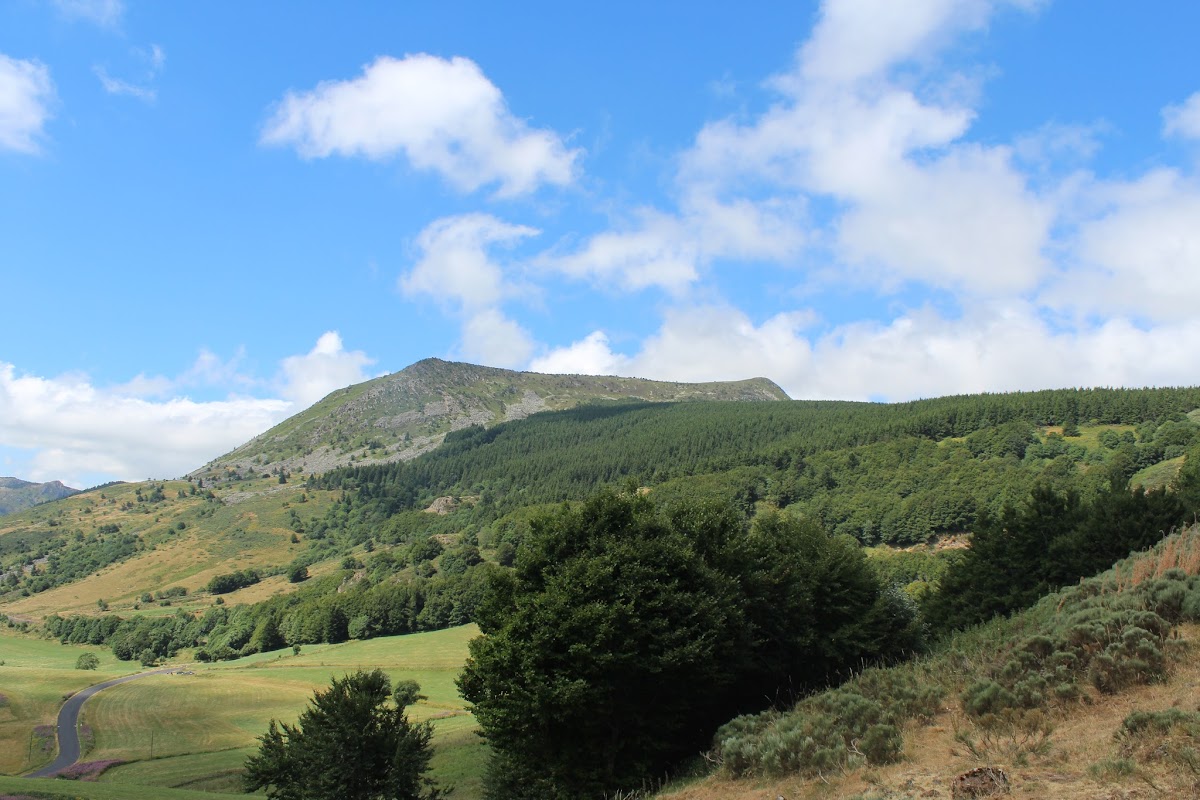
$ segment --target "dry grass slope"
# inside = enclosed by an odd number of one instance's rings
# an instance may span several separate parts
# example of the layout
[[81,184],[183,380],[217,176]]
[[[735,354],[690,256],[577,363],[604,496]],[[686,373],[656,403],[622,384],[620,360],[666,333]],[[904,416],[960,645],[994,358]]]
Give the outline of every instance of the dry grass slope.
[[[1028,640],[1051,627],[1064,602],[1055,597],[1028,613],[966,632],[949,649],[898,669],[945,693],[937,713],[904,724],[902,755],[892,764],[833,768],[805,778],[795,775],[733,779],[721,773],[662,793],[663,800],[842,800],[898,800],[910,798],[952,798],[953,778],[979,766],[996,766],[1008,774],[1011,797],[1071,800],[1123,800],[1163,798],[1200,798],[1200,624],[1195,623],[1197,608],[1182,615],[1192,620],[1174,625],[1163,648],[1168,655],[1165,674],[1114,692],[1104,692],[1085,684],[1077,698],[1052,701],[1046,709],[1003,715],[969,715],[960,699],[980,678],[998,671],[1018,640]],[[1123,561],[1099,581],[1097,594],[1132,596],[1172,570],[1200,576],[1200,527],[1171,536],[1152,551]],[[1120,733],[1128,716],[1138,712],[1171,712],[1162,730],[1135,736]]]

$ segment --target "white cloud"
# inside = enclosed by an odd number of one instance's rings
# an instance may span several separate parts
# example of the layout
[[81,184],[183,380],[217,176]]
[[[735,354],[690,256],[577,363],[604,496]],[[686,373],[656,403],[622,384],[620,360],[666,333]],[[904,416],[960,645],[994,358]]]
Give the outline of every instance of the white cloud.
[[1196,92],[1181,104],[1169,106],[1163,110],[1164,130],[1164,135],[1190,139],[1200,139],[1200,92]]
[[594,235],[581,248],[567,255],[546,255],[539,259],[540,266],[582,280],[588,280],[607,288],[635,292],[654,287],[679,295],[696,282],[714,261],[733,258],[754,261],[783,261],[797,257],[807,241],[802,202],[773,200],[758,203],[742,198],[723,201],[698,189],[682,200],[678,213],[670,214],[647,208],[639,210],[632,224]]
[[595,331],[584,338],[565,347],[555,349],[544,355],[531,361],[528,367],[530,371],[547,374],[620,375],[628,374],[628,361],[625,357],[613,352],[610,347],[608,336],[603,331]]
[[256,398],[233,394],[223,400],[196,401],[178,393],[186,386],[221,386],[241,390],[259,383],[238,370],[242,352],[226,362],[204,349],[193,365],[176,380],[140,375],[116,387],[98,387],[86,375],[72,374],[50,378],[19,374],[14,365],[0,361],[0,451],[28,451],[28,458],[19,459],[30,472],[19,477],[37,480],[60,480],[78,487],[113,479],[136,480],[181,476],[243,443],[334,390],[365,380],[372,360],[361,351],[347,351],[337,331],[323,334],[309,353],[282,359],[276,386],[281,397]]
[[819,334],[810,331],[814,316],[803,310],[778,314],[757,325],[742,311],[728,307],[677,308],[666,315],[660,328],[630,356],[612,351],[604,332],[594,332],[583,340],[531,362],[531,370],[632,375],[674,381],[736,380],[760,376],[775,380],[791,397],[809,399],[883,399],[894,401],[953,394],[1104,385],[1191,385],[1200,367],[1200,356],[1192,345],[1200,333],[1200,319],[1192,318],[1146,330],[1119,318],[1097,325],[1058,330],[1043,320],[1033,306],[1018,302],[980,306],[958,319],[948,319],[929,309],[902,314],[887,322],[855,322]]
[[954,36],[984,28],[997,7],[1011,5],[1030,10],[1042,5],[1042,0],[910,0],[901,4],[887,0],[826,0],[812,35],[800,52],[800,71],[805,80],[829,84],[852,82],[875,77],[901,62],[934,56]]
[[884,275],[921,281],[937,287],[964,287],[975,292],[1018,292],[1035,287],[1048,270],[1041,250],[1048,242],[1053,209],[1026,190],[1024,177],[1013,169],[1005,149],[963,145],[930,164],[895,164],[891,183],[864,197],[842,217],[838,230],[838,251],[845,261]]
[[506,273],[506,267],[495,260],[491,251],[498,247],[512,247],[524,239],[539,234],[537,229],[504,222],[490,215],[476,213],[439,219],[428,225],[416,239],[420,257],[413,269],[399,279],[399,287],[407,296],[427,295],[460,317],[462,357],[473,362],[502,367],[517,366],[527,361],[534,347],[530,334],[501,310],[502,303],[511,297],[526,296],[532,289]]
[[476,213],[439,219],[428,225],[419,235],[416,243],[422,254],[414,268],[400,279],[399,286],[407,295],[426,294],[442,302],[453,300],[466,309],[476,309],[496,304],[512,294],[515,290],[505,278],[503,268],[490,257],[489,250],[492,246],[511,246],[525,238],[537,235],[539,231],[531,227],[508,224],[490,215]]
[[[769,80],[778,102],[749,121],[726,119],[705,125],[680,158],[675,184],[678,207],[673,213],[642,208],[634,221],[595,235],[574,252],[545,262],[571,276],[632,292],[655,286],[677,294],[697,283],[714,263],[725,259],[805,266],[841,282],[850,277],[870,287],[916,281],[936,287],[975,292],[1032,290],[1049,270],[1043,254],[1054,218],[1054,206],[1031,190],[1007,147],[974,144],[964,140],[974,118],[974,81],[959,73],[917,84],[896,68],[935,58],[952,37],[984,28],[998,4],[981,0],[924,0],[900,4],[879,0],[829,0],[792,70]],[[832,208],[832,223],[818,230],[808,211],[815,202]],[[834,260],[834,269],[823,268],[818,253]]]
[[50,107],[55,98],[55,91],[48,68],[39,62],[14,59],[0,53],[0,149],[32,154],[40,151],[39,140],[42,136],[44,124],[50,116]]
[[281,390],[283,396],[293,403],[295,412],[306,408],[335,390],[367,380],[369,376],[366,368],[375,362],[362,351],[345,351],[341,337],[335,330],[323,334],[309,354],[286,357],[281,364],[282,379]]
[[103,27],[113,28],[119,23],[124,11],[124,3],[120,0],[51,0],[62,16],[70,20],[81,20],[90,22]]
[[463,325],[462,341],[463,357],[470,362],[505,368],[515,368],[527,362],[535,346],[528,332],[516,322],[503,314],[499,309],[492,308],[480,311],[469,317]]
[[1131,315],[1158,321],[1180,320],[1195,317],[1200,297],[1200,183],[1171,169],[1158,169],[1130,182],[1093,182],[1080,189],[1103,208],[1079,224],[1076,242],[1072,242],[1076,263],[1046,292],[1045,301],[1059,308],[1074,308],[1080,312]]
[[292,405],[283,400],[246,398],[204,403],[178,397],[158,403],[97,387],[82,376],[41,377],[18,375],[13,365],[0,362],[0,445],[34,451],[32,479],[75,481],[77,486],[81,476],[101,475],[130,480],[178,476],[235,447],[284,418]]
[[925,86],[925,98],[891,72],[894,67],[930,57],[952,36],[985,26],[994,4],[980,1],[934,0],[900,4],[867,0],[827,2],[812,37],[802,48],[796,69],[770,81],[782,98],[748,125],[725,119],[705,126],[681,161],[680,182],[728,194],[754,182],[801,198],[831,200],[836,204],[831,253],[865,283],[919,281],[932,286],[977,292],[1032,290],[1049,268],[1043,256],[1055,209],[1028,188],[1026,178],[1012,162],[1012,149],[963,141],[975,114],[959,90],[965,79],[955,74]]
[[462,191],[473,191],[486,184],[498,184],[497,196],[511,196],[529,193],[543,184],[565,185],[572,181],[579,150],[569,150],[555,132],[532,128],[510,112],[500,91],[471,60],[459,57],[447,60],[422,53],[399,59],[383,56],[365,67],[362,75],[349,81],[325,81],[309,92],[288,92],[265,127],[261,139],[264,144],[294,146],[305,158],[322,158],[335,154],[380,160],[402,154],[418,169],[437,172]]

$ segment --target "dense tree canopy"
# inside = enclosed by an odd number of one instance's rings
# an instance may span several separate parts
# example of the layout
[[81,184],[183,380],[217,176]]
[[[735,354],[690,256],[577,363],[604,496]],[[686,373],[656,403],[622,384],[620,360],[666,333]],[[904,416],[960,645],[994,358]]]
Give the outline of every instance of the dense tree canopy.
[[878,585],[860,550],[852,542],[831,539],[815,527],[772,515],[745,532],[740,516],[726,506],[692,506],[665,513],[643,496],[603,491],[579,506],[567,507],[536,519],[511,572],[495,575],[477,617],[484,635],[474,641],[460,684],[493,750],[488,792],[499,798],[581,798],[633,788],[705,746],[717,726],[738,711],[762,706],[764,699],[799,692],[863,660],[895,654],[914,645],[911,609]]
[[418,688],[410,681],[402,682],[393,694],[389,677],[379,669],[335,678],[328,690],[317,692],[295,727],[272,720],[267,733],[260,737],[260,751],[247,761],[244,781],[248,792],[265,788],[269,797],[278,800],[434,800],[441,795],[424,776],[431,754],[429,743],[432,731],[428,723],[411,724],[404,709],[418,699]]

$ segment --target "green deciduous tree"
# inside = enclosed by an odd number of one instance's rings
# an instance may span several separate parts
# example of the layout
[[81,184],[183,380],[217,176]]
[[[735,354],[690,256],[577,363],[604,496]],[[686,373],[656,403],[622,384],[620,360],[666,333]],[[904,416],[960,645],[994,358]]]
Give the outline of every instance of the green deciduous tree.
[[512,573],[495,573],[476,617],[485,635],[471,642],[471,656],[458,682],[492,748],[487,791],[495,798],[589,798],[637,788],[708,745],[714,729],[739,711],[760,709],[783,690],[789,698],[843,669],[900,647],[913,619],[911,610],[889,603],[857,546],[787,517],[769,517],[747,533],[739,515],[728,506],[691,504],[668,514],[638,494],[604,491],[582,504],[534,519]]
[[418,688],[412,681],[402,682],[393,696],[390,680],[380,669],[335,678],[328,690],[317,692],[295,727],[272,720],[267,733],[260,737],[259,753],[246,761],[245,787],[250,791],[266,788],[268,797],[285,800],[434,800],[442,795],[424,775],[429,764],[431,728],[428,723],[414,724],[408,720],[405,707],[419,699]]

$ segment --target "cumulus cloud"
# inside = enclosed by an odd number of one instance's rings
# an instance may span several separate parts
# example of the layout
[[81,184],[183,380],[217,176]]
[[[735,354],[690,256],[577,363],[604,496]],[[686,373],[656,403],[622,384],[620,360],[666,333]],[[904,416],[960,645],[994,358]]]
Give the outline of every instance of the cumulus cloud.
[[505,368],[519,367],[527,362],[534,348],[534,343],[529,333],[518,323],[496,308],[481,310],[471,316],[463,323],[462,338],[462,356],[468,361]]
[[1200,92],[1196,92],[1181,104],[1167,107],[1163,112],[1164,130],[1165,135],[1188,139],[1200,139]]
[[534,343],[529,333],[501,310],[504,301],[531,291],[521,278],[510,273],[516,271],[494,259],[493,249],[512,247],[528,237],[536,236],[539,231],[531,227],[509,224],[490,215],[477,213],[443,218],[430,223],[415,241],[420,255],[413,269],[399,278],[400,289],[409,296],[427,295],[459,317],[461,324],[460,352],[465,359],[494,366],[511,367],[525,363],[533,351]]
[[580,151],[568,149],[560,137],[552,131],[533,128],[510,112],[501,92],[472,60],[458,57],[447,60],[422,53],[399,59],[383,56],[365,67],[361,77],[343,81],[325,81],[309,92],[287,92],[262,132],[261,142],[272,145],[292,145],[305,158],[323,158],[331,155],[360,156],[379,161],[401,154],[417,169],[436,172],[460,190],[469,192],[490,184],[498,184],[497,196],[512,196],[530,193],[543,184],[566,185],[572,181]]
[[[77,487],[114,479],[139,480],[180,476],[245,442],[332,391],[365,380],[372,360],[360,351],[346,351],[339,335],[333,331],[323,334],[309,353],[283,359],[275,386],[279,397],[251,397],[241,392],[266,385],[239,371],[242,352],[226,361],[204,349],[193,365],[176,379],[139,375],[124,384],[104,388],[80,373],[48,377],[20,374],[13,364],[0,362],[0,452],[24,451],[20,477],[36,480],[61,480]],[[234,389],[224,400],[197,401],[181,394],[189,385]]]
[[628,358],[612,351],[608,336],[602,331],[594,331],[583,339],[561,348],[557,348],[531,361],[528,367],[530,371],[548,374],[619,375],[628,375]]
[[235,399],[201,403],[180,397],[158,403],[96,386],[82,376],[39,377],[18,374],[14,365],[0,362],[0,445],[33,451],[31,479],[78,481],[83,476],[99,475],[131,480],[178,476],[245,441],[284,418],[292,405],[280,399]]
[[286,357],[281,364],[281,392],[294,407],[293,413],[309,406],[336,390],[369,379],[367,368],[375,362],[362,351],[346,351],[338,331],[330,331],[323,334],[309,354]]
[[55,90],[47,67],[37,61],[17,60],[0,53],[0,150],[10,150],[22,153],[33,154],[40,151],[39,141],[42,136],[45,123],[50,116],[50,107],[55,99]]
[[1046,290],[1045,301],[1059,308],[1072,308],[1081,312],[1129,315],[1151,320],[1182,320],[1194,317],[1200,294],[1200,182],[1170,169],[1158,169],[1129,182],[1093,182],[1085,187],[1093,202],[1101,203],[1103,210],[1080,223],[1073,247],[1076,261],[1062,279]]
[[946,318],[930,308],[904,313],[886,322],[860,321],[816,333],[813,314],[804,310],[780,313],[757,324],[742,311],[728,306],[676,308],[666,315],[660,328],[629,355],[613,352],[603,331],[530,362],[532,370],[594,374],[624,374],[678,381],[737,380],[760,375],[776,381],[792,398],[879,400],[897,401],[950,394],[1104,385],[1180,385],[1193,383],[1200,361],[1191,344],[1200,332],[1200,320],[1193,318],[1147,330],[1119,317],[1101,324],[1062,330],[1050,324],[1029,304],[1017,302],[983,306],[958,319]]
[[677,295],[701,279],[704,271],[716,260],[737,258],[752,261],[781,261],[797,257],[807,242],[806,228],[801,224],[804,204],[793,202],[756,203],[742,198],[725,202],[698,190],[685,199],[677,213],[666,213],[650,208],[640,209],[629,224],[594,235],[574,253],[545,255],[538,261],[541,266],[577,279],[590,281],[605,287],[634,292],[655,287]]
[[725,119],[706,125],[682,160],[680,182],[731,191],[751,180],[804,197],[835,201],[839,210],[833,224],[833,256],[865,280],[918,281],[935,287],[984,292],[999,290],[1019,291],[1034,288],[1048,269],[1042,253],[1054,218],[1054,208],[1029,188],[1027,178],[1013,163],[1011,148],[965,142],[975,112],[958,88],[963,76],[944,77],[920,94],[892,69],[927,57],[956,35],[983,27],[997,4],[980,1],[925,0],[901,5],[865,0],[826,2],[814,33],[800,51],[796,67],[769,82],[782,97],[771,108],[748,123]]
[[[654,286],[677,294],[703,278],[710,267],[723,259],[804,266],[841,281],[852,278],[871,286],[918,282],[934,287],[975,292],[1032,290],[1049,270],[1043,254],[1054,219],[1054,205],[1036,194],[1014,161],[1012,147],[982,145],[965,140],[975,116],[973,81],[962,74],[916,82],[902,69],[932,58],[956,36],[984,28],[999,5],[1034,6],[1031,2],[1002,3],[983,0],[929,0],[900,4],[876,0],[830,0],[791,69],[767,81],[777,100],[756,117],[717,120],[704,126],[681,157],[675,178],[676,210],[641,209],[633,221],[594,235],[574,252],[549,261],[567,275],[634,292]],[[832,211],[832,222],[815,223],[808,210],[815,202]]]
[[489,250],[494,246],[512,246],[524,239],[539,234],[534,228],[506,223],[490,215],[477,213],[443,218],[430,223],[418,236],[416,243],[421,255],[414,269],[400,278],[399,287],[408,295],[426,294],[440,301],[452,300],[468,310],[497,304],[511,294],[515,289],[505,277],[503,268],[492,259]]

